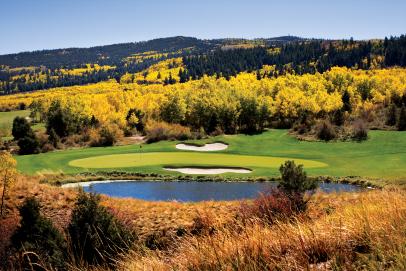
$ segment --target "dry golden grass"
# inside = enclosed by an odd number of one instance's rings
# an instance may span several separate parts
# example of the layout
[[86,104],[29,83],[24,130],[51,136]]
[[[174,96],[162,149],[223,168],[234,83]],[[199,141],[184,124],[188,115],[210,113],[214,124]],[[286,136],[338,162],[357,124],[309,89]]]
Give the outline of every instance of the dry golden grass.
[[[170,236],[175,237],[177,229],[182,228],[190,230],[196,217],[208,217],[209,223],[217,230],[213,233],[205,232],[199,235],[188,235],[181,238],[169,238],[171,245],[163,251],[143,249],[132,252],[119,264],[119,270],[286,270],[406,270],[406,194],[399,190],[376,190],[362,193],[316,194],[309,205],[307,213],[289,222],[279,222],[269,226],[256,220],[243,223],[235,216],[241,211],[239,202],[212,202],[190,203],[168,202],[149,202],[132,199],[118,199],[102,197],[102,203],[127,225],[137,230],[142,240],[154,233],[165,232]],[[67,227],[77,191],[40,184],[37,178],[29,178],[21,176],[14,186],[7,201],[7,218],[0,223],[2,234],[0,242],[4,245],[18,223],[17,207],[27,196],[35,196],[41,201],[43,214],[51,219],[59,229]]]
[[142,256],[135,254],[131,255],[121,266],[122,270],[130,271],[135,270],[333,270],[406,270],[406,195],[398,191],[373,191],[367,193],[328,195],[318,195],[314,200],[309,211],[309,218],[288,223],[278,223],[272,226],[265,226],[261,223],[254,222],[248,225],[237,225],[221,228],[217,234],[198,237],[192,236],[180,243],[176,250],[166,254],[159,253]]
[[[233,217],[236,209],[240,204],[236,201],[232,202],[211,201],[195,203],[165,202],[152,202],[134,199],[127,199],[111,198],[106,196],[102,196],[101,204],[105,206],[117,216],[120,220],[134,228],[141,237],[147,236],[155,232],[161,231],[165,231],[169,233],[175,233],[176,229],[190,227],[193,223],[193,219],[197,216],[203,214],[211,216],[220,223],[224,223]],[[55,225],[60,229],[66,228],[70,220],[70,216],[77,194],[76,189],[65,189],[58,187],[39,183],[40,180],[46,175],[38,177],[30,177],[20,176],[11,190],[9,195],[6,199],[6,209],[9,217],[14,217],[18,215],[17,207],[28,197],[33,196],[39,200],[42,206],[41,210],[44,215],[52,220]]]
[[233,218],[239,203],[236,201],[227,202],[211,201],[195,203],[167,202],[151,202],[133,199],[122,199],[103,197],[102,204],[109,208],[120,220],[125,221],[133,226],[141,237],[143,237],[156,232],[160,232],[164,231],[170,234],[175,234],[177,229],[182,228],[189,228],[193,223],[194,218],[201,215],[209,216],[214,219],[216,224],[224,224]]

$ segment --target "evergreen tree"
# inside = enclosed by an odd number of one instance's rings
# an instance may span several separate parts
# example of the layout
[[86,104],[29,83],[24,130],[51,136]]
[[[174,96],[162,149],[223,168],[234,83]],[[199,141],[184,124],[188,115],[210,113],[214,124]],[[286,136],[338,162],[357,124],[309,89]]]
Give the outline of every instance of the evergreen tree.
[[135,241],[135,235],[124,228],[122,224],[118,221],[108,212],[106,208],[100,205],[100,197],[95,194],[88,194],[81,191],[75,204],[70,225],[68,226],[68,230],[73,248],[73,252],[77,260],[82,260],[89,264],[95,264],[108,263],[113,264],[115,259],[121,254],[127,251]]
[[352,108],[350,99],[350,95],[348,91],[346,90],[345,90],[342,96],[343,108],[344,111],[351,112],[352,110]]
[[259,70],[257,70],[256,75],[257,80],[261,80],[262,78],[261,74]]
[[33,133],[33,132],[30,125],[26,119],[26,118],[17,116],[17,117],[14,118],[13,123],[12,130],[12,134],[15,140],[18,140],[22,138],[27,136],[31,136]]
[[15,248],[22,253],[27,252],[33,252],[36,254],[23,254],[23,268],[30,268],[26,270],[44,270],[42,267],[44,262],[49,264],[53,269],[62,270],[66,268],[66,243],[60,232],[53,226],[51,221],[40,214],[40,203],[34,198],[27,198],[19,208],[21,219],[20,225],[15,232],[11,239],[14,248]]
[[24,137],[19,139],[17,143],[19,147],[19,154],[21,155],[25,155],[39,153],[39,142],[35,135],[33,133],[32,135]]
[[304,211],[307,206],[307,202],[305,198],[305,193],[308,191],[313,191],[319,186],[316,180],[308,178],[306,173],[303,169],[303,165],[296,165],[294,161],[287,161],[282,165],[281,165],[279,170],[281,174],[281,178],[280,182],[278,186],[291,200],[297,211]]
[[392,126],[396,125],[397,121],[397,109],[395,105],[396,104],[391,104],[388,109],[387,114],[387,119],[386,124],[390,126]]
[[401,131],[406,131],[406,107],[404,106],[402,106],[399,116],[398,123],[398,130]]

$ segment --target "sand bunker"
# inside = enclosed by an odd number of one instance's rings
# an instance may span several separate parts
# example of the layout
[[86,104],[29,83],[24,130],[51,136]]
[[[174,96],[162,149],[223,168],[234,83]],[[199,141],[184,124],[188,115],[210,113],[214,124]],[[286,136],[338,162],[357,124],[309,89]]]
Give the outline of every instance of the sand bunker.
[[252,171],[248,169],[240,168],[204,168],[188,167],[186,168],[164,168],[164,170],[173,171],[179,172],[185,174],[214,174],[233,173],[240,173],[244,174],[251,173]]
[[214,143],[206,144],[202,146],[199,146],[191,144],[187,144],[181,143],[176,145],[176,148],[181,150],[200,151],[219,151],[224,150],[228,148],[228,145],[223,143],[221,143],[217,142],[219,143]]

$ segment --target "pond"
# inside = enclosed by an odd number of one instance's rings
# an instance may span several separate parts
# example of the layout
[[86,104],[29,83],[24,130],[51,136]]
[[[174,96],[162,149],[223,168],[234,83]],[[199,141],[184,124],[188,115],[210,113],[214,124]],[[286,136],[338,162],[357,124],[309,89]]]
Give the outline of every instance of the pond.
[[[167,201],[174,200],[186,202],[192,202],[210,200],[230,200],[249,199],[257,197],[259,193],[268,191],[271,187],[276,186],[276,183],[266,182],[203,182],[191,181],[187,182],[183,181],[170,182],[160,181],[102,181],[104,182],[88,183],[81,184],[86,192],[95,192],[114,197],[136,198],[151,201]],[[358,186],[348,184],[328,183],[320,183],[320,189],[327,193],[344,191],[348,192],[355,191],[360,191],[362,188]],[[72,188],[74,185],[70,185]]]

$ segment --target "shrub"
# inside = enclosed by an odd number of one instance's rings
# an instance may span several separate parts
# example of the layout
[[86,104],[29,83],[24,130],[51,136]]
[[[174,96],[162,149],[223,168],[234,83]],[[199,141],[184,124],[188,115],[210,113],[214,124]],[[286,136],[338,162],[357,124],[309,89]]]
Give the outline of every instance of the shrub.
[[398,122],[398,130],[401,131],[405,131],[406,129],[406,107],[404,106],[402,106],[399,117]]
[[365,124],[362,120],[357,120],[359,121],[354,122],[353,127],[353,133],[352,138],[358,141],[362,141],[367,139],[368,137],[368,131]]
[[[65,258],[66,244],[64,238],[58,230],[53,226],[51,221],[44,217],[40,213],[40,203],[34,198],[27,198],[19,208],[19,212],[21,217],[21,222],[11,239],[12,241],[13,247],[23,254],[22,261],[23,268],[27,268],[36,263],[42,265],[46,262],[56,269],[64,269],[66,257]],[[39,268],[39,266],[33,265],[34,269],[28,269],[31,270],[44,270],[43,268]],[[30,255],[23,252],[32,252]]]
[[328,120],[324,120],[318,127],[317,130],[317,137],[321,140],[328,141],[332,140],[336,138],[336,134],[334,128]]
[[191,138],[192,134],[189,128],[178,124],[170,124],[165,122],[149,121],[147,124],[145,129],[147,137],[147,142],[150,143],[159,141],[164,140],[185,140]]
[[100,130],[100,145],[103,146],[110,146],[114,145],[117,141],[123,137],[123,133],[121,129],[115,124],[109,124],[111,125],[103,126]]
[[31,135],[31,137],[29,136],[27,136],[18,140],[19,152],[20,155],[32,154],[40,152],[39,151],[39,144],[38,140],[35,135]]
[[241,206],[239,214],[242,218],[245,221],[252,218],[258,218],[262,221],[268,224],[273,224],[274,222],[291,218],[296,213],[293,205],[293,201],[289,198],[285,192],[278,188],[273,188],[268,192],[262,194],[257,198],[250,204],[244,202]]
[[87,194],[82,191],[79,194],[72,215],[71,223],[68,227],[68,231],[70,236],[73,251],[75,258],[78,262],[85,262],[89,264],[98,264],[105,263],[112,264],[119,254],[127,251],[131,246],[135,239],[135,235],[129,231],[106,210],[106,208],[100,205],[100,197],[94,193]]
[[51,144],[48,143],[44,144],[41,148],[41,152],[44,153],[50,152],[55,150],[54,146]]
[[303,169],[303,165],[296,165],[294,161],[286,161],[285,164],[280,166],[281,180],[278,187],[283,190],[292,202],[292,207],[297,211],[302,211],[306,210],[307,206],[307,201],[305,198],[305,192],[314,190],[319,186],[316,180],[307,177],[306,173]]
[[50,132],[49,130],[49,135],[48,139],[50,143],[55,148],[57,148],[60,141],[60,137],[57,134],[53,128],[51,128]]
[[123,131],[115,124],[109,124],[111,125],[106,125],[99,128],[95,130],[93,128],[90,134],[91,142],[91,146],[110,146],[114,145],[117,141],[123,137]]
[[344,116],[345,111],[342,109],[338,110],[336,110],[333,114],[333,121],[335,125],[340,126],[344,124],[345,118],[345,114]]
[[18,140],[25,137],[30,136],[34,133],[33,132],[30,125],[27,120],[23,117],[15,117],[13,121],[12,132],[12,134],[15,140]]

